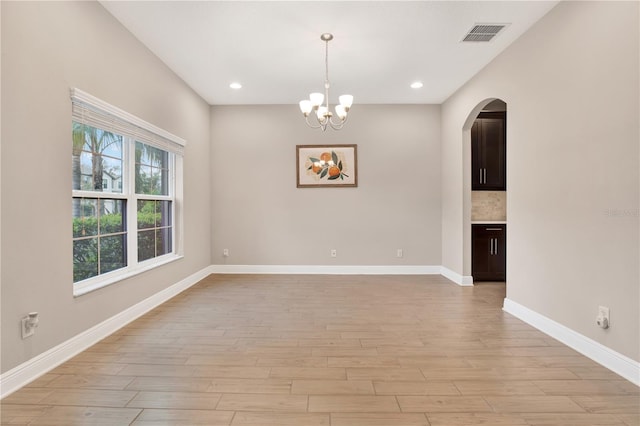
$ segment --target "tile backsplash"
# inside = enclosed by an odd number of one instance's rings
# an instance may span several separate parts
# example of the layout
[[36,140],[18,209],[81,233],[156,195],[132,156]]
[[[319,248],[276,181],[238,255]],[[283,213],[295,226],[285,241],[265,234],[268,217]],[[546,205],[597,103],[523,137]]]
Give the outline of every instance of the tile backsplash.
[[506,221],[506,191],[472,191],[472,200],[471,221]]

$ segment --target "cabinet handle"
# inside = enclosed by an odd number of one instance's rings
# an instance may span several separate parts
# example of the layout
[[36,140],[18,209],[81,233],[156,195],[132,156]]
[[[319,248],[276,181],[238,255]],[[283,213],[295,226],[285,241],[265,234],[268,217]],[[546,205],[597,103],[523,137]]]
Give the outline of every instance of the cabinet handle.
[[493,255],[493,238],[491,238],[490,241],[490,255]]
[[487,232],[488,231],[502,231],[502,228],[485,228]]
[[483,171],[484,174],[483,179],[483,183],[485,184],[487,183],[486,174],[486,168],[484,168]]
[[495,238],[495,245],[494,254],[497,255],[498,253],[498,240],[499,239]]
[[482,168],[480,168],[479,171],[479,183],[482,184],[483,182],[482,176],[483,176],[482,172]]

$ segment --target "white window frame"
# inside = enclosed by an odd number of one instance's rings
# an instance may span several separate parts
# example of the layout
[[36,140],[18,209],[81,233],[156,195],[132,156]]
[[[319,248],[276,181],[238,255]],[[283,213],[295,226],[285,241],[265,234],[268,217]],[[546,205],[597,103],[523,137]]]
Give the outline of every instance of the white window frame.
[[[183,224],[183,153],[186,141],[137,117],[103,101],[75,87],[71,90],[72,110],[72,120],[118,134],[123,136],[123,172],[121,193],[78,190],[72,190],[72,197],[126,199],[127,239],[127,266],[122,268],[73,283],[73,295],[76,297],[123,280],[184,257]],[[137,243],[138,236],[137,219],[137,200],[164,200],[171,201],[172,211],[172,252],[164,255],[138,262]],[[169,152],[169,195],[147,195],[135,193],[135,148],[137,141]]]

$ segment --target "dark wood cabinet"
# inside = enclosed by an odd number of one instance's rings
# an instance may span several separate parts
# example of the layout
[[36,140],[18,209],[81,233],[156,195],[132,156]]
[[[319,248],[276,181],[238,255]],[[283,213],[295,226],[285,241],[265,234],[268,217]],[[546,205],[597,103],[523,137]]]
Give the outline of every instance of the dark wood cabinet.
[[506,224],[472,224],[472,275],[474,281],[506,281]]
[[471,129],[472,173],[472,190],[495,190],[502,191],[506,190],[506,112],[484,112],[479,114]]

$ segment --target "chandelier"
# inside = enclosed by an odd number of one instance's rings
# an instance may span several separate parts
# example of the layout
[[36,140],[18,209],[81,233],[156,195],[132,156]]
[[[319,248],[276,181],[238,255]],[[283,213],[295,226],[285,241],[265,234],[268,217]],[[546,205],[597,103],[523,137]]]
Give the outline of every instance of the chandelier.
[[[323,33],[320,37],[325,43],[325,84],[324,82],[325,93],[311,93],[309,99],[300,101],[299,105],[302,112],[308,125],[313,128],[319,128],[326,132],[327,126],[335,130],[340,130],[346,121],[348,112],[353,102],[353,95],[343,95],[339,96],[339,104],[335,106],[335,114],[338,118],[334,120],[334,115],[329,108],[329,90],[330,86],[328,66],[328,43],[333,39],[333,35],[329,33]],[[309,119],[310,114],[316,118]]]

